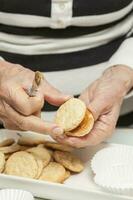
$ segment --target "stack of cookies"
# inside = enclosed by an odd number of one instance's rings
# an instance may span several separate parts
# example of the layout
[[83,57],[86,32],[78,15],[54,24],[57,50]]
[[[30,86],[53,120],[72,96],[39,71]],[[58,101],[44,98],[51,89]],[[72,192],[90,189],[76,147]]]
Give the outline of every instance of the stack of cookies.
[[55,117],[55,123],[57,124],[64,129],[64,133],[69,136],[78,137],[82,137],[89,133],[92,129],[94,124],[94,118],[92,114],[87,108],[84,102],[79,99],[75,98],[71,98],[71,99],[62,104],[58,110]]
[[0,173],[4,173],[4,174],[24,177],[53,182],[60,183],[62,183],[67,179],[74,173],[78,173],[82,171],[84,168],[83,162],[73,154],[72,155],[73,148],[69,146],[57,143],[46,141],[40,139],[36,139],[25,137],[23,137],[23,136],[19,138],[17,143],[12,139],[7,139],[0,143]]

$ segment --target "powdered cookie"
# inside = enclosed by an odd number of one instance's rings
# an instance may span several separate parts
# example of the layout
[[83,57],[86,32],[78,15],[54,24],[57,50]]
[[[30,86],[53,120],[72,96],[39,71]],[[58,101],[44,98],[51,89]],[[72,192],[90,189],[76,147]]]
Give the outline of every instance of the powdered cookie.
[[42,180],[53,182],[60,183],[62,183],[64,179],[66,172],[65,168],[60,164],[55,162],[50,162],[48,166],[44,168],[42,173],[39,179]]
[[27,152],[32,153],[35,157],[36,155],[39,159],[43,160],[43,165],[44,167],[47,166],[51,159],[51,156],[49,152],[46,148],[36,147],[35,147],[28,149]]
[[69,131],[71,132],[66,132],[67,135],[77,137],[81,137],[87,134],[92,130],[94,123],[94,119],[92,113],[88,110],[86,110],[86,112],[85,116],[83,120],[80,124],[76,129]]
[[70,171],[77,172],[81,172],[84,168],[82,161],[74,155],[70,154],[72,153],[67,152],[55,151],[54,154],[54,159],[61,164],[66,168],[70,170]]
[[46,142],[44,141],[46,140],[37,138],[25,137],[23,136],[18,139],[18,144],[20,145],[27,146],[31,146],[29,147],[35,146],[40,144],[44,144]]
[[6,163],[5,173],[11,175],[26,177],[31,178],[35,178],[38,172],[37,169],[38,171],[38,166],[36,161],[33,155],[29,154],[28,152],[20,151],[15,153],[10,156]]
[[57,124],[64,129],[65,133],[67,131],[70,131],[76,128],[82,121],[85,115],[86,109],[85,103],[79,99],[75,98],[72,98],[66,102],[62,105],[61,105],[56,114],[55,121],[56,125]]
[[1,151],[0,154],[0,173],[3,172],[5,164],[5,157],[3,153]]
[[73,151],[73,148],[67,145],[65,145],[53,142],[46,142],[45,145],[46,147],[56,150],[66,151],[70,152]]
[[3,147],[13,145],[11,144],[15,143],[15,140],[12,138],[8,138],[10,139],[6,139],[0,142],[0,147]]
[[21,149],[20,145],[19,145],[15,143],[16,144],[14,144],[10,146],[4,147],[0,147],[0,152],[4,152],[2,153],[7,154],[19,151]]

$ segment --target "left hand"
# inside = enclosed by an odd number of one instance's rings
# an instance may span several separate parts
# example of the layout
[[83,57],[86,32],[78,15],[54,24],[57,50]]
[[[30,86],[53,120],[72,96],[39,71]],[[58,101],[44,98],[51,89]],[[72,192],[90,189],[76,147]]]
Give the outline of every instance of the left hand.
[[75,137],[63,136],[62,135],[54,138],[59,142],[64,143],[79,148],[85,147],[91,145],[96,145],[103,141],[110,136],[111,136],[115,128],[123,100],[124,97],[127,93],[133,86],[133,70],[126,66],[118,66],[112,67],[106,70],[100,78],[92,83],[88,88],[84,90],[79,98],[85,102],[87,106],[87,107],[92,113],[94,117],[95,121],[94,127],[93,128],[91,132],[87,135],[80,138]]
[[5,128],[11,129],[15,130],[30,131],[38,132],[44,134],[46,133],[58,135],[59,134],[63,134],[63,129],[56,124],[52,122],[46,121],[41,119],[40,115],[42,107],[45,101],[45,100],[50,104],[58,106],[62,104],[70,98],[70,96],[64,94],[57,89],[53,86],[45,79],[43,79],[34,97],[29,97],[28,92],[32,85],[35,74],[33,71],[18,64],[10,63],[6,61],[0,61],[0,121],[2,121]]

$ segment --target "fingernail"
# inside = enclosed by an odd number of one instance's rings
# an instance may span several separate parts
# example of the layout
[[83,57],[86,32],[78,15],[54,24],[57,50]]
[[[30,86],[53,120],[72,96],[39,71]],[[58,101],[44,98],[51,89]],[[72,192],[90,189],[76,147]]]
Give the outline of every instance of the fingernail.
[[62,135],[64,132],[62,128],[57,127],[53,129],[52,132],[54,135]]

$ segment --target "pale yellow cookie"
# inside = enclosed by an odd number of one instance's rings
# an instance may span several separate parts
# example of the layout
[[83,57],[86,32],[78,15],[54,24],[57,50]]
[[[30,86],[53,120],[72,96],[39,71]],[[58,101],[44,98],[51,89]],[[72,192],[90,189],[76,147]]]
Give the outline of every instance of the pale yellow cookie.
[[20,151],[15,153],[10,156],[6,163],[5,172],[6,174],[11,175],[20,176],[30,178],[35,178],[38,172],[38,166],[36,161],[33,155],[27,152],[23,151]]
[[20,145],[20,151],[25,151],[30,148],[32,147]]
[[43,139],[37,138],[25,137],[23,136],[19,138],[17,143],[20,145],[34,147],[32,146],[36,146],[40,144],[44,144],[45,142],[45,140]]
[[3,153],[1,151],[0,153],[0,173],[2,173],[4,169],[5,163],[5,157]]
[[47,166],[51,159],[51,156],[49,152],[46,148],[38,147],[35,147],[28,149],[27,152],[32,153],[35,157],[36,155],[39,159],[43,160],[43,165],[44,167]]
[[70,131],[76,128],[82,121],[85,115],[86,110],[86,106],[84,102],[79,99],[75,98],[72,98],[66,102],[60,106],[60,107],[57,111],[55,119],[55,123],[57,124],[64,129],[65,133],[67,131]]
[[44,167],[44,164],[42,159],[40,159],[40,158],[37,154],[36,156],[36,152],[34,153],[32,152],[31,154],[33,155],[37,163],[38,169],[37,168],[37,173],[35,179],[38,179],[40,176]]
[[40,144],[38,145],[36,146],[38,147],[44,147],[44,144]]
[[84,168],[83,162],[78,158],[74,155],[73,155],[69,152],[55,151],[54,153],[54,157],[55,161],[60,163],[61,164],[67,169],[74,172],[81,172]]
[[38,167],[36,177],[34,178],[38,179],[40,176],[44,167],[43,162],[42,160],[36,157],[35,157],[37,164]]
[[19,151],[21,149],[20,145],[19,145],[15,143],[13,145],[4,147],[0,147],[0,152],[5,153],[3,154],[7,154]]
[[9,154],[5,154],[5,160],[9,160],[7,159],[13,154],[11,153],[7,153]]
[[65,169],[61,164],[54,162],[50,162],[48,166],[47,164],[47,167],[44,168],[41,175],[39,179],[42,180],[48,181],[51,182],[62,183],[64,179],[66,174],[66,170]]
[[67,135],[77,137],[81,137],[87,134],[92,130],[94,123],[94,118],[92,114],[89,110],[86,110],[86,112],[85,116],[83,120],[78,127],[73,130],[70,131],[65,133]]
[[45,147],[47,147],[55,150],[68,151],[69,152],[73,151],[73,148],[67,145],[53,142],[45,142]]
[[53,156],[53,150],[51,149],[47,149],[51,156]]
[[63,182],[67,180],[71,175],[70,171],[67,170],[65,174],[65,178],[64,178]]
[[12,138],[8,138],[10,139],[6,139],[0,142],[0,147],[3,147],[13,145],[11,144],[15,143],[15,140]]

